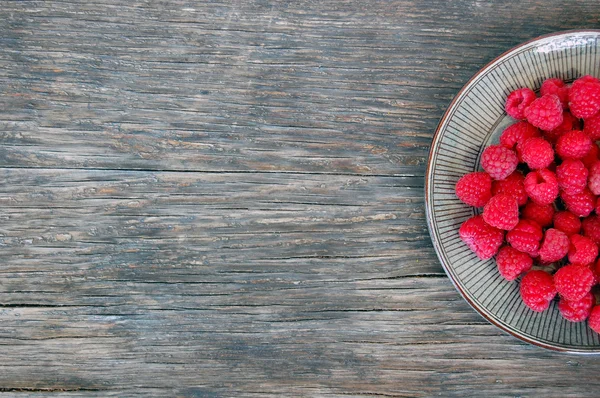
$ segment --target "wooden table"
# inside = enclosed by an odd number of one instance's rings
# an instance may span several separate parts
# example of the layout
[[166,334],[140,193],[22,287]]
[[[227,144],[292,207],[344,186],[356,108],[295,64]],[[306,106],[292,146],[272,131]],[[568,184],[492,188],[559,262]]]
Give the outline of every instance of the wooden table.
[[0,9],[0,390],[25,395],[84,396],[384,396],[599,396],[598,358],[555,353],[523,343],[484,321],[458,294],[443,271],[431,245],[424,216],[424,173],[433,132],[447,105],[468,78],[497,55],[519,43],[542,34],[566,29],[599,27],[600,12],[597,1],[289,1],[120,1],[116,0],[4,1]]

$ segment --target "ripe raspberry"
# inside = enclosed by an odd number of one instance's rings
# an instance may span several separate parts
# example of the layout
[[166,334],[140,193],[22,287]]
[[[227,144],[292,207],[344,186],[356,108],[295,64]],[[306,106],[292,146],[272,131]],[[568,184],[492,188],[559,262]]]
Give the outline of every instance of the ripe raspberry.
[[496,257],[496,261],[499,272],[503,277],[509,281],[513,281],[523,272],[529,271],[531,268],[534,260],[527,254],[519,251],[509,246],[503,246],[499,251]]
[[506,234],[506,240],[512,247],[521,252],[526,253],[533,257],[537,256],[540,242],[543,237],[543,233],[542,228],[539,224],[532,220],[525,219],[521,219],[515,228],[514,228]]
[[492,181],[491,177],[486,172],[473,172],[468,174],[467,174],[460,178],[456,185],[456,195],[461,201],[470,206],[479,207],[483,207],[491,197]]
[[558,127],[563,122],[563,112],[562,105],[559,98],[555,95],[546,95],[534,100],[525,110],[524,114],[528,122],[537,127],[543,130],[552,130]]
[[596,160],[589,169],[588,184],[590,191],[596,195],[600,195],[600,161]]
[[526,139],[521,147],[521,156],[523,161],[533,170],[547,168],[554,160],[554,151],[551,144],[542,137],[534,137]]
[[509,176],[513,172],[514,172],[518,164],[518,159],[515,151],[511,150],[500,145],[491,145],[484,150],[481,157],[481,164],[484,170],[494,179],[501,180]]
[[564,110],[568,107],[568,98],[569,88],[561,79],[555,78],[551,78],[544,81],[541,86],[540,91],[540,95],[556,95],[559,99]]
[[553,203],[558,196],[559,190],[558,182],[555,174],[547,169],[542,169],[534,171],[527,174],[524,181],[524,187],[531,200],[541,205],[545,205]]
[[571,212],[567,211],[563,211],[555,213],[554,218],[553,227],[565,233],[569,237],[575,234],[579,234],[581,227],[581,222],[579,218]]
[[591,312],[588,318],[588,326],[597,333],[600,333],[600,306],[597,306],[593,307]]
[[556,153],[563,159],[569,158],[576,159],[582,158],[591,150],[592,144],[590,137],[580,130],[572,130],[559,137],[556,144]]
[[587,168],[590,168],[593,164],[595,162],[598,160],[598,156],[600,152],[600,148],[598,146],[594,141],[590,150],[587,155],[582,158],[581,159],[584,164]]
[[573,264],[586,265],[595,261],[598,255],[598,247],[590,238],[577,234],[570,236],[570,246],[568,254],[568,258],[569,262]]
[[582,222],[583,235],[589,238],[593,241],[598,245],[600,245],[600,217],[597,215],[593,215],[584,219]]
[[570,243],[569,238],[561,231],[551,228],[545,231],[545,233],[539,249],[539,258],[542,263],[547,264],[558,261],[565,257],[569,251]]
[[551,225],[553,220],[555,209],[553,204],[544,205],[540,205],[530,200],[525,206],[522,211],[522,217],[528,219],[533,220],[542,227],[546,227]]
[[593,263],[588,264],[588,267],[592,272],[594,276],[594,283],[595,285],[600,283],[600,258],[599,260]]
[[570,90],[569,91],[569,104],[571,112],[575,117],[586,119],[592,117],[597,114],[600,109],[600,81],[597,79],[590,76],[584,76],[574,81]]
[[461,239],[480,259],[485,260],[491,258],[496,254],[504,239],[504,232],[485,223],[484,219],[480,214],[469,219],[462,224],[459,230],[459,235]]
[[596,141],[600,139],[600,114],[596,114],[596,115],[585,120],[584,128],[583,131],[593,140],[591,141]]
[[498,181],[493,181],[491,191],[493,197],[499,194],[506,194],[515,197],[519,206],[526,205],[528,198],[528,196],[524,188],[524,177],[521,172],[516,171],[509,175],[506,179]]
[[580,128],[579,119],[575,118],[570,112],[564,110],[563,115],[563,122],[556,128],[550,131],[544,131],[543,134],[544,138],[550,142],[555,143],[558,139],[561,136],[565,133],[572,130],[576,130]]
[[596,203],[596,198],[594,194],[586,187],[582,192],[574,195],[570,195],[565,192],[561,192],[561,197],[567,209],[574,214],[579,217],[587,217],[594,210]]
[[509,149],[516,150],[520,162],[521,160],[521,146],[526,139],[533,137],[539,137],[540,135],[539,129],[524,120],[510,125],[504,130],[499,139],[501,145]]
[[536,99],[536,95],[531,89],[527,88],[521,88],[514,91],[509,94],[506,101],[505,108],[507,114],[516,119],[525,119],[525,115],[524,110]]
[[560,312],[563,317],[567,320],[573,322],[579,322],[583,321],[588,318],[592,309],[595,300],[593,295],[589,293],[579,300],[575,301],[569,301],[563,298],[560,299],[558,306]]
[[520,286],[520,292],[523,302],[531,309],[537,312],[541,312],[548,308],[550,302],[556,294],[556,289],[555,289],[552,277],[546,272],[539,270],[531,270],[522,278]]
[[568,194],[573,195],[581,192],[586,188],[588,180],[588,170],[585,166],[582,161],[573,159],[566,159],[557,167],[556,174],[559,187],[561,189]]
[[560,268],[554,275],[554,284],[561,297],[570,301],[576,301],[582,299],[585,295],[589,293],[595,282],[593,273],[587,266],[577,265],[567,265]]
[[491,198],[485,206],[483,212],[483,219],[488,225],[504,230],[511,230],[516,226],[519,220],[519,209],[517,201],[514,197],[505,194],[501,194]]

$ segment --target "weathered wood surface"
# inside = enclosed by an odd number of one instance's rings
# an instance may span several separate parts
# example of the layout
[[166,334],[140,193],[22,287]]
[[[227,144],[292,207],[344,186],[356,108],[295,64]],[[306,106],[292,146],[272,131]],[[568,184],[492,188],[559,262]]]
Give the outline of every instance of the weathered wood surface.
[[218,1],[74,1],[2,1],[0,15],[0,390],[6,394],[84,396],[561,396],[598,396],[598,358],[553,353],[523,343],[488,324],[460,298],[441,268],[431,246],[424,219],[423,180],[429,146],[436,124],[454,94],[480,67],[511,46],[538,35],[562,29],[599,27],[598,2],[378,1]]

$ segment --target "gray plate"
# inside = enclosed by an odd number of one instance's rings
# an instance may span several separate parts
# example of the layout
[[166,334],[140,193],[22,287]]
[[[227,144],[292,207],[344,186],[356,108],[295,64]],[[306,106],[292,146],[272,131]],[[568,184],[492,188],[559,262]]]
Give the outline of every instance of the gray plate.
[[454,194],[454,187],[460,176],[478,169],[481,152],[488,145],[496,141],[503,128],[513,122],[504,112],[504,100],[511,91],[520,87],[528,87],[537,90],[545,79],[555,76],[569,82],[586,73],[600,78],[600,30],[562,32],[538,38],[511,49],[480,70],[458,93],[441,120],[434,137],[430,153],[425,185],[427,221],[433,244],[443,267],[457,289],[472,307],[488,320],[507,332],[523,340],[546,348],[577,353],[600,353],[600,336],[589,328],[586,323],[573,323],[565,320],[559,313],[556,301],[552,302],[549,309],[541,314],[531,311],[521,302],[518,281],[508,282],[501,277],[496,268],[494,259],[483,261],[478,259],[459,238],[458,231],[461,224],[475,213],[475,209],[460,202]]

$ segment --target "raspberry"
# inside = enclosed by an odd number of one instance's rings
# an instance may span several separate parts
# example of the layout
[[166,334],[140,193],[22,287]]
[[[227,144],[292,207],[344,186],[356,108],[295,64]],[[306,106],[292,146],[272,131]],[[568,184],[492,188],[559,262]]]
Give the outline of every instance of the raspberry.
[[539,137],[540,135],[538,128],[525,121],[521,121],[510,125],[504,130],[499,139],[501,145],[509,149],[516,150],[520,162],[521,160],[521,146],[526,139],[533,137]]
[[543,130],[552,130],[558,127],[563,122],[563,112],[562,105],[557,95],[545,95],[536,99],[525,109],[524,114],[528,122],[537,127]]
[[506,194],[515,197],[519,206],[522,206],[526,204],[528,199],[528,196],[524,188],[524,177],[521,172],[516,171],[509,175],[506,179],[497,181],[493,181],[491,191],[493,197],[499,194]]
[[515,151],[511,150],[500,145],[493,145],[487,147],[483,152],[481,158],[481,164],[484,170],[494,179],[501,180],[509,176],[513,172],[514,172],[518,164],[518,159]]
[[545,231],[545,233],[539,249],[539,258],[541,262],[547,264],[558,261],[566,256],[570,247],[570,242],[568,237],[561,231],[551,228]]
[[504,232],[485,223],[484,219],[480,214],[469,219],[462,224],[459,230],[459,235],[461,239],[480,259],[485,260],[494,256],[503,242],[504,236]]
[[568,107],[568,98],[569,88],[561,79],[555,78],[551,78],[544,81],[541,86],[540,91],[540,95],[556,95],[559,99],[564,110]]
[[519,251],[509,246],[504,246],[499,251],[496,257],[496,261],[499,272],[503,277],[509,281],[515,280],[522,272],[530,271],[534,260],[527,254]]
[[491,177],[486,172],[473,172],[468,174],[467,174],[460,178],[456,185],[456,195],[461,201],[470,206],[479,207],[483,207],[491,197],[492,181]]
[[586,217],[594,210],[596,203],[596,198],[594,194],[586,187],[582,192],[574,195],[570,195],[563,191],[561,194],[561,198],[565,204],[566,208],[574,214],[579,217]]
[[556,145],[556,153],[563,159],[569,158],[578,159],[583,158],[591,150],[592,144],[590,137],[580,130],[571,130],[558,138]]
[[567,265],[560,268],[554,275],[554,284],[560,296],[565,299],[571,301],[576,301],[582,299],[585,295],[589,293],[595,282],[593,273],[587,266],[577,265]]
[[554,218],[553,227],[563,232],[568,236],[574,235],[579,233],[581,229],[581,222],[579,218],[571,212],[567,211],[563,211],[555,213]]
[[555,289],[552,277],[546,272],[539,270],[531,270],[522,278],[520,286],[520,293],[524,303],[531,309],[537,312],[541,312],[548,308],[550,302],[556,294],[556,289]]
[[564,110],[563,115],[563,122],[556,128],[550,131],[545,131],[543,134],[544,138],[553,143],[557,141],[560,136],[569,131],[579,129],[580,127],[579,119],[575,118],[570,112]]
[[588,318],[592,309],[594,302],[594,296],[590,293],[589,293],[579,300],[575,301],[569,301],[563,298],[559,302],[558,307],[560,312],[563,317],[569,321],[574,322],[579,322],[583,321]]
[[505,194],[501,194],[491,198],[485,206],[483,212],[483,219],[488,225],[504,230],[511,230],[516,226],[519,220],[519,209],[517,201],[514,197]]
[[594,284],[596,284],[600,283],[600,259],[597,259],[599,260],[593,263],[589,264],[588,265],[594,276],[594,280],[595,280]]
[[570,236],[570,246],[568,254],[568,258],[569,262],[573,264],[586,265],[595,261],[598,254],[598,247],[590,238],[577,234]]
[[600,113],[592,117],[585,120],[584,129],[583,131],[594,141],[600,140]]
[[534,257],[538,255],[538,250],[540,242],[543,236],[542,228],[539,224],[532,220],[525,219],[521,219],[515,227],[506,234],[506,241],[515,249]]
[[525,206],[522,211],[522,217],[529,219],[534,221],[542,227],[546,227],[552,224],[553,218],[555,211],[553,204],[544,205],[540,205],[530,200]]
[[521,147],[521,156],[523,161],[528,165],[530,169],[538,169],[547,168],[554,160],[554,151],[551,144],[542,137],[534,137],[526,139]]
[[591,312],[588,318],[588,323],[589,327],[597,333],[600,333],[600,306],[596,306],[594,307],[593,307]]
[[532,89],[526,88],[521,88],[514,91],[509,94],[506,101],[505,108],[507,114],[516,119],[525,119],[525,109],[536,99],[536,95]]
[[589,169],[588,186],[591,192],[596,195],[600,195],[600,161],[596,160]]
[[545,205],[553,203],[558,196],[559,190],[558,182],[555,174],[547,169],[542,169],[534,171],[527,174],[524,181],[524,187],[531,200],[541,205]]
[[584,76],[574,81],[570,90],[569,91],[569,106],[572,114],[576,117],[584,119],[590,118],[597,114],[600,109],[600,81],[590,76]]
[[600,152],[600,148],[598,146],[594,141],[590,150],[587,155],[582,158],[581,159],[584,164],[587,168],[590,168],[593,164],[594,162],[598,160],[598,156]]
[[598,245],[600,245],[600,217],[597,215],[592,215],[592,216],[585,218],[582,222],[583,235],[589,238],[593,241]]
[[581,192],[586,188],[588,180],[588,170],[585,166],[582,161],[573,159],[566,159],[557,167],[556,174],[559,187],[561,189],[568,194],[573,195]]

